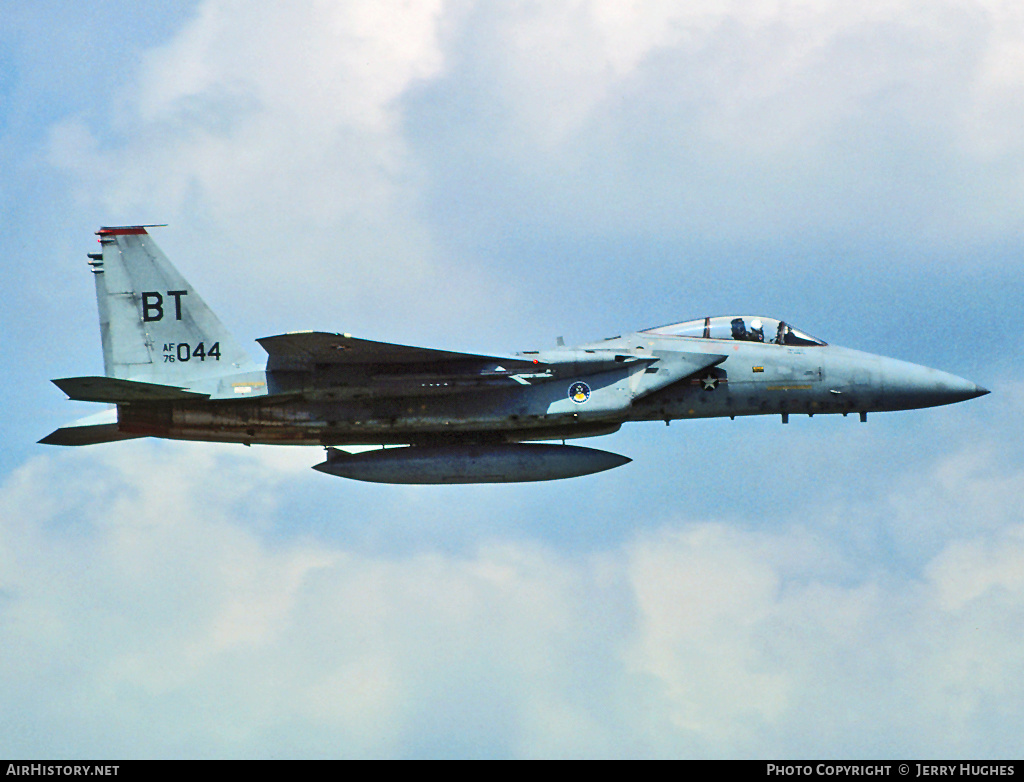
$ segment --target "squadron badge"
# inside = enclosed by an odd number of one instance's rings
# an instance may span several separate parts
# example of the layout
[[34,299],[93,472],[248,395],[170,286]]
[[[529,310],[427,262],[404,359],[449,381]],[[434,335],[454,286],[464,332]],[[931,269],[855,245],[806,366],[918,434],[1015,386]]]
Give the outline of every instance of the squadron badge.
[[589,399],[591,392],[590,387],[585,383],[581,381],[576,381],[569,387],[568,396],[575,404],[583,404]]

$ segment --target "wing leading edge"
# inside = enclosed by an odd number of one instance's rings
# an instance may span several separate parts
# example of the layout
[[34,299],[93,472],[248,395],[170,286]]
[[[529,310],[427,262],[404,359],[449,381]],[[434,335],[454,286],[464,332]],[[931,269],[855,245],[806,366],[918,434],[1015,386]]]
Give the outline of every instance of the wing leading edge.
[[481,355],[402,345],[361,339],[344,334],[311,331],[290,333],[262,338],[256,341],[269,353],[267,370],[307,370],[318,364],[360,365],[375,364],[413,365],[418,364],[449,364],[496,365],[498,374],[513,371],[529,371],[535,369],[538,362],[518,358]]
[[180,387],[100,376],[55,379],[51,381],[68,395],[70,399],[80,401],[114,403],[172,401],[209,398],[209,394],[193,392]]

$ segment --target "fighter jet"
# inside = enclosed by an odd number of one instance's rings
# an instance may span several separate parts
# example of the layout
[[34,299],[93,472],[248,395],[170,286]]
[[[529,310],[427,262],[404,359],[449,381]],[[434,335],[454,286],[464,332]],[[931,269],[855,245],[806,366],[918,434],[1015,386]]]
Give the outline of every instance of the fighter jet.
[[[268,355],[265,365],[253,361],[151,239],[146,226],[104,227],[97,231],[102,252],[88,254],[97,294],[105,375],[53,380],[72,399],[116,406],[58,429],[39,442],[58,445],[86,445],[148,436],[181,440],[325,446],[327,459],[313,468],[330,475],[383,483],[483,483],[551,480],[585,475],[624,465],[631,460],[618,454],[565,444],[566,440],[614,433],[626,422],[766,415],[778,416],[856,413],[863,422],[869,412],[922,408],[967,400],[989,392],[971,381],[930,368],[828,344],[782,320],[757,316],[706,317],[647,329],[577,346],[502,355],[473,354],[371,341],[346,333],[294,332],[257,339]],[[335,446],[377,446],[351,454]]]

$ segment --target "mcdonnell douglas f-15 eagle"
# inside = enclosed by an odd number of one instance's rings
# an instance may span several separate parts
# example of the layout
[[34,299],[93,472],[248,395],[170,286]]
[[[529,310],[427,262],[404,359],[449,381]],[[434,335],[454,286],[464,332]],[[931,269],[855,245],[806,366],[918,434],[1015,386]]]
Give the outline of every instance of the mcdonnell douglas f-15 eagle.
[[[481,355],[371,341],[339,333],[295,332],[258,339],[269,358],[264,366],[253,361],[151,239],[145,226],[101,228],[97,233],[103,252],[89,254],[97,295],[105,375],[53,380],[72,399],[117,405],[58,429],[40,442],[58,445],[84,445],[148,436],[197,441],[327,446],[327,459],[314,468],[327,474],[382,483],[476,483],[550,480],[591,474],[631,461],[615,453],[564,444],[564,440],[613,433],[625,422],[775,414],[785,423],[792,414],[857,413],[863,422],[869,412],[921,408],[972,399],[989,392],[970,381],[922,366],[827,344],[781,320],[754,316],[705,317],[577,346],[505,355]],[[352,455],[333,446],[375,445],[381,448]]]

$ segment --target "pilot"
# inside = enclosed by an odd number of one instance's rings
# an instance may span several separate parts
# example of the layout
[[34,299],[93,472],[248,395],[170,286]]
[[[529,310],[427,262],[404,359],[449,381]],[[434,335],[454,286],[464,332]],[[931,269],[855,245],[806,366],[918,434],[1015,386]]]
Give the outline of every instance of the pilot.
[[760,342],[764,343],[764,333],[762,321],[759,319],[755,319],[751,321],[751,327],[747,338],[751,341]]
[[776,344],[782,345],[786,344],[786,339],[789,329],[786,323],[780,321],[777,329],[777,333],[775,341]]

